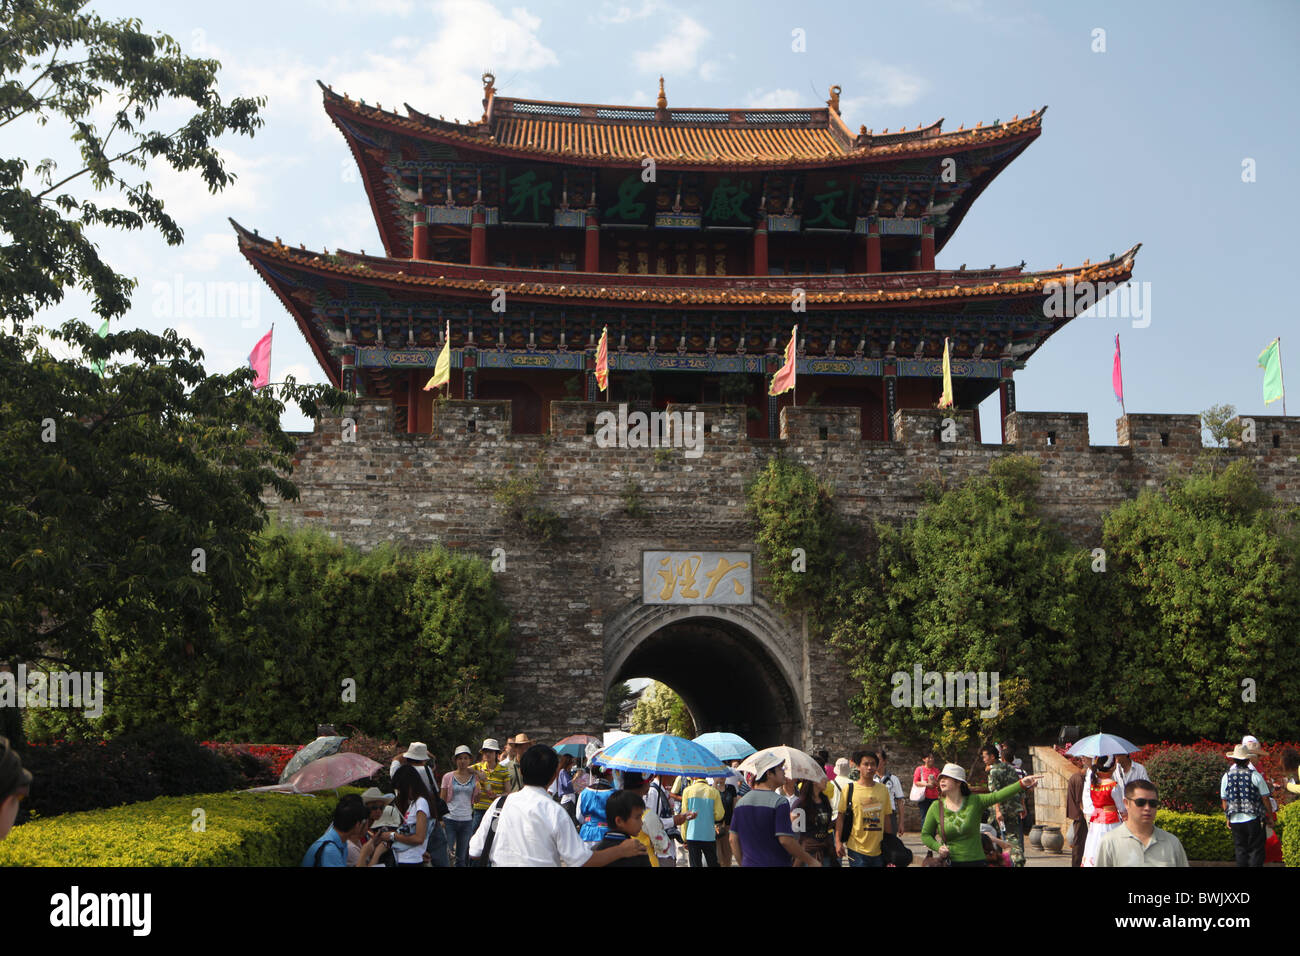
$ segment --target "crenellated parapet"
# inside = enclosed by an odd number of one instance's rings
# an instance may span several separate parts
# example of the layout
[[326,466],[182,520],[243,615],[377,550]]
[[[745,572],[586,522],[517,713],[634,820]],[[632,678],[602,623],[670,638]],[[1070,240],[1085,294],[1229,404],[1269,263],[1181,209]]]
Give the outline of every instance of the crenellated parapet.
[[1016,411],[1006,417],[1006,443],[1023,450],[1052,448],[1059,450],[1086,451],[1090,445],[1088,417],[1086,413],[1048,412],[1030,412]]

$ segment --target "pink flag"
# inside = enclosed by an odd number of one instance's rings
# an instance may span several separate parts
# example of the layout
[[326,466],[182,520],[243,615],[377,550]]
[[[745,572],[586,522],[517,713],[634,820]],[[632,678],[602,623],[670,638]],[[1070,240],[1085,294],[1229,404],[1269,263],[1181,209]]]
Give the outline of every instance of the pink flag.
[[273,327],[256,345],[249,356],[249,366],[256,374],[253,384],[254,389],[259,389],[267,385],[270,379],[270,364]]
[[1121,356],[1119,334],[1115,335],[1115,349],[1113,362],[1112,379],[1113,390],[1118,401],[1123,405],[1124,400],[1121,361]]

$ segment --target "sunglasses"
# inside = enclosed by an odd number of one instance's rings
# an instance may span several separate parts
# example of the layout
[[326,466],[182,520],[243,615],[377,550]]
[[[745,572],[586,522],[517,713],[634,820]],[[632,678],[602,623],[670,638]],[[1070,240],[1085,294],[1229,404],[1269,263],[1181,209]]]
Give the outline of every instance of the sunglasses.
[[1159,799],[1153,798],[1134,798],[1127,801],[1139,808],[1158,808],[1160,803]]

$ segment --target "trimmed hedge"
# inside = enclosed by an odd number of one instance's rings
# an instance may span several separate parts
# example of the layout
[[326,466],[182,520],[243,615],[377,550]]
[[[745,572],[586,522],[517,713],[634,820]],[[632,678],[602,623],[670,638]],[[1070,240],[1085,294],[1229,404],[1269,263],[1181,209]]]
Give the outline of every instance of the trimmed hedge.
[[1226,818],[1222,813],[1215,815],[1180,812],[1162,809],[1157,812],[1155,825],[1167,831],[1179,839],[1189,860],[1222,861],[1233,861],[1235,857],[1231,831],[1226,825]]
[[[163,798],[112,808],[64,815],[17,826],[0,845],[0,866],[297,866],[311,843],[329,827],[337,802],[332,792],[327,795],[311,796],[271,793],[213,793]],[[205,812],[205,828],[201,833],[194,830],[196,808]],[[359,788],[343,788],[338,793],[361,793]]]
[[1279,836],[1283,857],[1284,865],[1288,867],[1300,867],[1300,800],[1295,800],[1279,809],[1277,816]]

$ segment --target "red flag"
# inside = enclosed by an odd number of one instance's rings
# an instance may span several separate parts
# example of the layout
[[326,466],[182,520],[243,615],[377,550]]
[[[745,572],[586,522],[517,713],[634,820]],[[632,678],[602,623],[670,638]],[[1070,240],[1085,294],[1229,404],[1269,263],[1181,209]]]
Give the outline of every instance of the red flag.
[[607,392],[609,371],[608,358],[608,331],[607,326],[603,328],[602,335],[599,341],[596,357],[595,377],[600,391]]
[[769,390],[769,395],[774,396],[794,389],[796,376],[796,355],[797,325],[792,330],[791,338],[785,350],[784,363],[780,369],[774,374]]
[[256,374],[253,384],[254,389],[259,389],[269,384],[270,376],[270,365],[273,328],[256,344],[249,356],[249,365]]
[[1112,380],[1112,384],[1115,396],[1122,406],[1124,402],[1121,360],[1121,355],[1119,335],[1115,335],[1115,349],[1113,361]]

